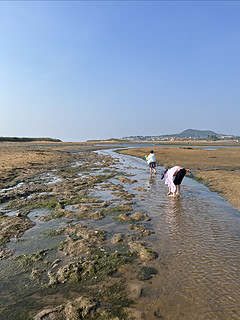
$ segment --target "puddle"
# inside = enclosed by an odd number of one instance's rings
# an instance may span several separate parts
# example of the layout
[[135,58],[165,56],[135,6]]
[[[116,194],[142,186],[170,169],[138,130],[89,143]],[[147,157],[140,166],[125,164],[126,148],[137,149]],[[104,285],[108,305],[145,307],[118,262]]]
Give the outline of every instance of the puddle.
[[21,188],[24,184],[22,181],[20,184],[19,182],[16,186],[2,189],[0,191],[0,195],[2,193],[9,192],[9,191]]
[[85,163],[81,161],[76,161],[75,163],[70,166],[73,168],[75,168],[80,166],[84,164],[85,166]]
[[[41,196],[42,195],[53,195],[56,193],[54,192],[39,192],[41,193],[37,193],[37,195]],[[32,194],[28,196],[27,199],[30,199],[34,197],[36,195],[34,194]]]
[[[14,251],[14,255],[29,254],[42,250],[46,250],[51,248],[57,245],[66,238],[64,235],[54,236],[50,238],[46,231],[52,230],[56,230],[62,227],[66,224],[68,220],[63,218],[59,219],[53,219],[49,221],[40,221],[39,218],[47,215],[52,213],[44,209],[35,209],[28,214],[28,218],[32,221],[36,223],[33,227],[25,232],[24,235],[17,240],[15,239],[8,243],[7,248]],[[11,216],[16,215],[17,211],[10,211],[7,215]]]
[[91,198],[92,197],[95,197],[100,199],[104,201],[109,201],[113,199],[114,198],[115,198],[113,194],[113,191],[108,190],[104,190],[94,189],[95,190],[90,193]]
[[18,210],[15,210],[11,211],[7,211],[6,210],[5,215],[11,217],[12,216],[16,216],[17,215],[19,211]]
[[[46,173],[41,175],[40,176],[33,179],[34,180],[29,183],[32,184],[36,182],[39,183],[40,181],[48,185],[56,183],[62,181],[62,179],[57,177],[54,175],[50,173]],[[53,173],[53,170],[52,171]]]

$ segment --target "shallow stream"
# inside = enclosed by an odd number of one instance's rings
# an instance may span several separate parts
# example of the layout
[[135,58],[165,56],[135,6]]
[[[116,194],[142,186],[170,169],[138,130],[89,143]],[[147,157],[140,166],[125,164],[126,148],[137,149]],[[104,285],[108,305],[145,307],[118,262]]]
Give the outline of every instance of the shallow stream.
[[[119,154],[118,156],[126,172],[135,175],[131,177],[139,182],[133,185],[146,189],[139,198],[136,209],[143,210],[150,216],[153,229],[155,233],[146,240],[155,251],[159,253],[159,258],[150,264],[158,270],[158,275],[143,288],[143,295],[139,300],[138,308],[144,310],[148,320],[160,318],[172,320],[215,319],[240,319],[240,212],[232,207],[216,193],[210,192],[208,188],[192,179],[185,177],[182,183],[180,198],[167,197],[168,188],[160,178],[161,168],[157,168],[157,175],[150,179],[146,161],[133,157]],[[113,151],[105,150],[101,154],[114,155]]]

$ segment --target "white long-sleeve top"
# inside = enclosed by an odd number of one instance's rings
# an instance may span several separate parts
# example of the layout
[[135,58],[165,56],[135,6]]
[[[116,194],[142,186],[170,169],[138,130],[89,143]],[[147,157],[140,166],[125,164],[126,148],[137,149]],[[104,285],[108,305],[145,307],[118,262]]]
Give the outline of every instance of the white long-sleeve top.
[[156,156],[152,153],[150,153],[147,157],[147,161],[149,165],[151,162],[156,162]]

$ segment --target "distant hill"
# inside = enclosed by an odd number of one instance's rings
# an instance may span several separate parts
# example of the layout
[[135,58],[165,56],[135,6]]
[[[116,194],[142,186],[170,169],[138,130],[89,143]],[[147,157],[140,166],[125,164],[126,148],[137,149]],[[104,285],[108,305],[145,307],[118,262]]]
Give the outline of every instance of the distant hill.
[[176,134],[170,134],[155,136],[135,136],[123,137],[122,139],[126,140],[135,141],[157,141],[175,139],[173,138],[180,139],[185,139],[183,138],[190,139],[232,139],[236,138],[239,139],[239,136],[228,135],[220,134],[210,130],[187,129],[180,133]]
[[59,142],[63,142],[59,139],[47,138],[37,138],[21,137],[0,137],[0,142],[23,142],[40,141],[46,141]]
[[200,130],[192,129],[188,129],[178,134],[169,135],[173,137],[188,138],[208,138],[210,136],[215,136],[219,138],[221,135],[215,132],[208,130]]

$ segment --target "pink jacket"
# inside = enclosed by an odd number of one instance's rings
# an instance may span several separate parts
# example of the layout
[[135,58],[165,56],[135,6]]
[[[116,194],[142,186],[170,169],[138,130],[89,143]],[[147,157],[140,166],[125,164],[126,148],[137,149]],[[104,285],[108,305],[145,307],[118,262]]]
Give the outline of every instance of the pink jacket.
[[173,181],[173,178],[175,173],[179,168],[179,166],[175,166],[173,167],[167,171],[164,177],[165,182],[171,190],[171,192],[175,193],[176,191],[176,186]]

